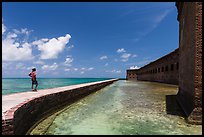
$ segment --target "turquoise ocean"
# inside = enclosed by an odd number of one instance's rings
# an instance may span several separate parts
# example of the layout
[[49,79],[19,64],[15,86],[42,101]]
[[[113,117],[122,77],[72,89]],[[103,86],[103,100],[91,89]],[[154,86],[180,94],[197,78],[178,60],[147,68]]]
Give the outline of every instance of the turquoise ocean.
[[[39,78],[37,79],[38,83],[38,89],[43,89],[59,87],[73,85],[85,83],[100,81],[105,80],[112,79],[110,78]],[[2,78],[2,95],[10,94],[20,92],[24,92],[31,91],[31,79],[29,78]]]

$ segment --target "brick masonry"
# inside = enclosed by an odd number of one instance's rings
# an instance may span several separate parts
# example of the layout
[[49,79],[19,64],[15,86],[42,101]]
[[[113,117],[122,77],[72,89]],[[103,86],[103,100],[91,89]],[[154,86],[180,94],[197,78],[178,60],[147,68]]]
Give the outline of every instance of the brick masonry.
[[179,72],[179,91],[177,96],[179,104],[181,105],[184,111],[188,117],[187,116],[187,120],[189,123],[198,124],[202,124],[202,2],[177,2],[176,4],[178,11],[179,31],[179,54],[180,52],[179,63],[180,67]]
[[137,70],[132,69],[134,70],[129,69],[131,70],[127,70],[126,75],[126,79],[129,80],[136,80],[137,78],[137,73],[136,75]]
[[127,70],[127,76],[126,76],[128,80],[132,79],[146,81],[151,81],[165,83],[173,84],[178,85],[178,71],[179,65],[178,61],[179,57],[179,51],[177,48],[176,50],[154,61],[150,63],[139,69],[135,70]]
[[[160,82],[162,83],[175,84],[179,85],[179,90],[177,96],[177,100],[181,107],[184,111],[187,117],[187,122],[194,124],[202,124],[202,2],[176,2],[176,5],[178,12],[177,20],[179,21],[179,48],[165,56],[155,61],[150,63],[139,69],[135,70],[127,70],[127,74],[126,79],[134,79],[146,81]],[[172,65],[174,69],[172,70]]]
[[49,113],[66,105],[70,104],[91,93],[95,92],[104,87],[118,80],[116,79],[112,79],[114,80],[109,80],[105,81],[95,84],[90,84],[92,85],[78,87],[71,90],[64,90],[64,91],[51,94],[43,95],[39,97],[33,98],[28,99],[19,104],[12,108],[7,111],[6,112],[2,117],[2,135],[23,135],[39,120],[45,116]]

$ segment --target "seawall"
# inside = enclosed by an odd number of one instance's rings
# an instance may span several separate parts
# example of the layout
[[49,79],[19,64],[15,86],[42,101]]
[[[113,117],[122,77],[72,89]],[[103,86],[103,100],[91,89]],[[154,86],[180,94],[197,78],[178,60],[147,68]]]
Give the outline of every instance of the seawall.
[[28,92],[18,93],[7,95],[3,95],[2,98],[2,135],[24,135],[35,123],[36,122],[52,111],[57,109],[62,106],[70,104],[77,100],[78,100],[91,93],[95,92],[104,87],[118,80],[119,79],[110,79],[112,80],[107,80],[103,81],[81,84],[69,86],[61,87],[50,89],[40,90],[37,92]]

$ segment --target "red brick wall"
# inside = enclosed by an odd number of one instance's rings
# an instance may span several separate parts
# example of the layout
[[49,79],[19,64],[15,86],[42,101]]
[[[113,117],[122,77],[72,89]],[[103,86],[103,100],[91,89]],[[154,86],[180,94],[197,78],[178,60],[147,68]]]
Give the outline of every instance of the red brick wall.
[[126,75],[126,79],[129,80],[137,80],[137,73],[136,75],[137,70],[127,70]]
[[200,2],[177,2],[178,13],[179,29],[179,68],[180,66],[179,73],[179,92],[177,96],[179,104],[181,105],[184,111],[188,117],[188,122],[193,123],[198,123],[198,124],[202,123],[202,119],[201,121],[202,115],[202,3]]
[[202,3],[200,2],[196,2],[196,42],[195,55],[196,53],[195,60],[195,108],[198,109],[198,113],[201,113],[201,120],[202,118]]
[[139,80],[146,81],[161,82],[161,83],[176,84],[177,86],[178,82],[178,69],[179,65],[178,63],[179,53],[177,48],[176,50],[172,52],[167,55],[162,57],[155,61],[148,64],[141,68],[137,70],[137,79]]
[[55,111],[65,105],[67,105],[85,96],[102,88],[112,83],[117,80],[110,80],[112,81],[108,81],[100,83],[73,89],[74,90],[70,90],[56,93],[42,96],[38,98],[33,98],[25,101],[15,107],[10,109],[2,118],[2,135],[23,135],[40,119],[53,111]]

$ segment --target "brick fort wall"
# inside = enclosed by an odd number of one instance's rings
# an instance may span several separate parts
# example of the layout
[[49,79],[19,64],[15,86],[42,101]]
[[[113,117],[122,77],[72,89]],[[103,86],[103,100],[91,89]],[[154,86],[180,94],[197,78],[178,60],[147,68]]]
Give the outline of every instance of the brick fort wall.
[[[176,2],[176,5],[178,12],[177,20],[179,21],[179,48],[165,56],[157,60],[146,65],[139,69],[135,70],[127,71],[127,79],[131,79],[130,77],[136,76],[137,80],[149,81],[165,83],[171,84],[175,84],[179,85],[179,90],[177,96],[177,100],[181,107],[184,111],[187,117],[187,122],[194,124],[202,124],[202,2]],[[135,73],[134,75],[131,73]]]
[[176,6],[178,10],[179,31],[179,63],[180,67],[179,72],[179,91],[177,96],[179,104],[181,105],[184,111],[188,117],[187,120],[189,123],[202,124],[202,2],[176,2]]
[[179,61],[178,63],[179,55],[179,49],[176,49],[176,50],[154,61],[135,71],[135,72],[137,76],[137,80],[148,81],[164,83],[173,84],[178,85],[178,79]]

